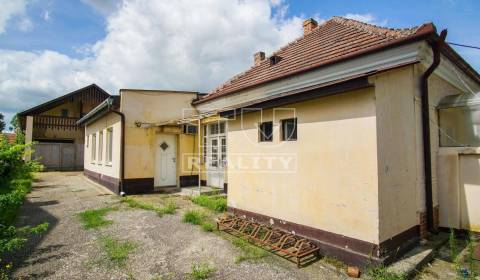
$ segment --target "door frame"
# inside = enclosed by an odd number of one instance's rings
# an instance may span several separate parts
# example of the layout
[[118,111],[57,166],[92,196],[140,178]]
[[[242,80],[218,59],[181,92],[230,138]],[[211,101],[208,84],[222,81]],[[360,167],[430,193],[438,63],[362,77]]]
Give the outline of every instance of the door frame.
[[[154,164],[155,162],[154,169],[154,187],[173,187],[173,186],[177,187],[178,185],[178,148],[179,150],[178,143],[178,135],[176,134],[164,133],[158,133],[157,135],[156,133],[155,146],[155,157]],[[173,139],[173,142],[175,146],[174,152],[175,158],[175,160],[174,175],[173,175],[175,183],[170,185],[161,185],[156,183],[157,181],[157,168],[160,168],[159,156],[157,155],[160,143],[159,142],[159,138],[165,136],[170,137],[170,135]]]
[[[207,152],[205,165],[207,184],[209,186],[215,187],[223,189],[225,182],[225,175],[227,164],[227,154],[228,150],[227,141],[227,129],[228,129],[226,121],[216,121],[214,122],[205,124],[205,128],[204,133],[206,132],[206,137],[204,138],[207,142],[206,149],[207,147]],[[212,140],[217,140],[217,167],[212,167],[212,146],[211,144]],[[225,139],[225,157],[222,161],[222,139]],[[218,133],[214,134],[211,134],[210,126],[217,125]],[[218,180],[219,182],[218,186],[212,184],[214,180]],[[223,124],[223,133],[220,131]]]

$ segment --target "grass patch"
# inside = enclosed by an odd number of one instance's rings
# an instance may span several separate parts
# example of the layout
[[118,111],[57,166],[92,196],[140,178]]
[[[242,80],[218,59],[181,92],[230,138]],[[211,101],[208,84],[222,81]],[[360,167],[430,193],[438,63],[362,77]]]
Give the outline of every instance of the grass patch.
[[190,223],[195,225],[199,225],[203,224],[206,218],[206,214],[202,212],[195,210],[189,210],[184,214],[183,218],[183,222]]
[[152,205],[141,202],[138,201],[130,197],[122,197],[121,200],[121,202],[126,203],[130,208],[134,208],[152,211],[159,211],[160,209]]
[[132,253],[136,246],[135,244],[129,241],[121,241],[109,236],[104,236],[100,238],[100,242],[105,253],[106,259],[112,264],[119,267],[124,267],[129,254]]
[[386,267],[382,266],[371,268],[370,268],[367,273],[372,279],[379,280],[406,280],[407,278],[405,275],[393,273],[394,272],[389,272]]
[[222,196],[220,196],[198,195],[190,198],[192,202],[215,212],[225,212],[227,209],[227,201],[226,197]]
[[208,222],[204,222],[201,226],[204,231],[209,232],[213,232],[215,230],[216,226],[212,223]]
[[198,280],[207,279],[214,271],[215,273],[215,268],[210,266],[209,265],[204,263],[203,264],[199,264],[193,263],[195,264],[192,264],[191,272],[187,275],[190,276],[187,278],[192,279]]
[[80,218],[82,224],[85,229],[93,229],[98,228],[109,225],[113,223],[113,221],[105,219],[105,216],[111,211],[116,210],[112,208],[99,208],[101,209],[87,210],[82,212],[78,214]]
[[133,208],[156,212],[160,218],[164,214],[175,214],[176,210],[177,209],[178,209],[177,205],[173,202],[169,202],[162,208],[157,207],[153,205],[141,202],[134,199],[130,197],[123,197],[121,200],[122,203],[126,203],[130,208]]
[[241,250],[241,255],[236,258],[236,263],[239,263],[245,261],[255,261],[260,259],[266,256],[267,255],[266,251],[251,244],[247,241],[244,239],[240,238],[236,238],[232,240],[232,244],[236,247]]
[[162,213],[167,214],[175,214],[176,210],[178,207],[173,201],[169,201],[162,209]]

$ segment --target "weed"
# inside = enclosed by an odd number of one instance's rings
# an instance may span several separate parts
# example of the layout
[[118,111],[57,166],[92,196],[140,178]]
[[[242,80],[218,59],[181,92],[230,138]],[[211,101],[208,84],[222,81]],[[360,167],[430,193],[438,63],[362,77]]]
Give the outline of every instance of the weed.
[[450,258],[452,262],[454,262],[458,254],[457,241],[455,235],[455,233],[453,228],[450,229],[449,240]]
[[207,222],[205,222],[201,225],[203,230],[207,232],[211,232],[215,230],[215,225],[213,223]]
[[123,267],[128,256],[136,247],[134,243],[127,241],[121,241],[109,236],[104,236],[100,238],[100,242],[104,251],[105,251],[106,259],[116,266]]
[[138,201],[130,197],[123,197],[122,199],[121,197],[121,202],[126,203],[130,208],[134,208],[158,212],[160,209],[152,205],[141,202]]
[[105,217],[109,212],[115,210],[112,208],[99,208],[101,209],[87,210],[86,210],[78,214],[82,223],[84,228],[87,229],[93,229],[109,225],[113,223],[114,222],[110,220],[106,220]]
[[374,267],[369,269],[367,273],[369,276],[376,280],[406,280],[407,278],[406,276],[402,274],[398,274],[393,272],[389,272],[386,267],[382,266],[378,266],[380,267]]
[[195,225],[199,225],[203,224],[206,218],[206,217],[205,213],[195,210],[189,210],[184,214],[183,218],[183,222],[190,223]]
[[176,210],[178,207],[173,201],[169,201],[164,207],[163,206],[162,213],[167,214],[175,214]]
[[195,264],[192,264],[191,272],[188,275],[190,279],[200,280],[205,279],[207,279],[215,270],[216,269],[212,267],[205,263],[201,264],[193,263]]
[[475,245],[476,241],[475,236],[471,233],[473,232],[469,232],[468,240],[467,243],[467,247],[466,264],[468,268],[469,272],[469,275],[470,279],[476,279],[477,275],[476,268],[475,254]]
[[223,212],[227,210],[227,201],[225,197],[223,196],[215,196],[203,195],[199,195],[190,198],[192,202],[199,205],[216,212]]
[[238,263],[249,260],[253,261],[258,260],[266,256],[267,254],[264,250],[253,245],[252,245],[245,240],[241,238],[236,238],[231,241],[233,245],[241,250],[241,255],[236,258],[236,263]]

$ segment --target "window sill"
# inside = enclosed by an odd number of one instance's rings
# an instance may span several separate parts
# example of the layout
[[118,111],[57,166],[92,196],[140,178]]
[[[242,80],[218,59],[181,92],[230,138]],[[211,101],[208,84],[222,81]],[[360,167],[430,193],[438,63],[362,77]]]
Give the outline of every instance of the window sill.
[[112,163],[106,163],[105,166],[112,167]]

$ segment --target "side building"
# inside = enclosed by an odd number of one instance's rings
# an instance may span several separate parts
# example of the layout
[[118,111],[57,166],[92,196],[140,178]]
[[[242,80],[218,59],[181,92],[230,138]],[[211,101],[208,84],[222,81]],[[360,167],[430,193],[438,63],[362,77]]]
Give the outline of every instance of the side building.
[[110,96],[107,92],[95,84],[92,84],[83,88],[74,91],[39,105],[21,112],[17,114],[21,128],[25,135],[25,139],[26,143],[34,142],[35,144],[31,158],[36,159],[45,166],[46,170],[83,170],[83,163],[84,131],[75,123],[82,117],[99,104]]
[[178,120],[187,119],[197,113],[191,104],[199,98],[198,92],[122,89],[119,96],[111,97],[99,105],[77,122],[84,127],[85,139],[84,174],[118,194],[130,194],[152,192],[157,187],[181,187],[198,185],[199,181],[198,171],[194,161],[198,156],[198,142],[197,129],[195,125],[183,124]]

